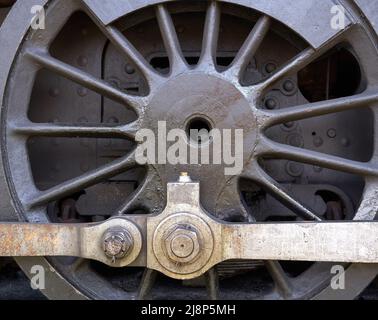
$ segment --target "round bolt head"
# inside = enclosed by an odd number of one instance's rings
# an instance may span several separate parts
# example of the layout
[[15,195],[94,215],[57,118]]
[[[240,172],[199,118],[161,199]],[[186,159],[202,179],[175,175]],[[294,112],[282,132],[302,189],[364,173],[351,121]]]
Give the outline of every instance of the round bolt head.
[[180,234],[176,236],[171,240],[171,249],[174,255],[180,258],[186,258],[192,254],[194,249],[194,244],[193,239],[189,236],[184,234]]
[[265,105],[267,109],[271,110],[276,108],[277,107],[277,103],[275,99],[271,98],[269,98],[265,101]]
[[132,239],[128,231],[122,228],[123,229],[112,229],[105,232],[103,239],[103,249],[106,256],[113,259],[119,259],[124,257],[130,252],[133,245]]
[[265,70],[267,73],[271,73],[277,69],[275,68],[277,68],[275,64],[271,62],[267,63],[265,66]]
[[165,250],[168,257],[172,260],[176,262],[185,263],[189,263],[195,260],[198,256],[200,252],[201,246],[200,240],[198,235],[194,227],[186,225],[179,225],[174,228],[169,232],[168,232],[164,242]]

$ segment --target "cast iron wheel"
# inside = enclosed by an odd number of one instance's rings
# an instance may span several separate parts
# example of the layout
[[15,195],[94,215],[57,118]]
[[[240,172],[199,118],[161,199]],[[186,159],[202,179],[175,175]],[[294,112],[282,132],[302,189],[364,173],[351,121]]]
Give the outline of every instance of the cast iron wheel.
[[[151,6],[136,7],[106,26],[82,1],[38,1],[46,7],[46,30],[29,30],[29,8],[17,3],[4,25],[0,39],[7,39],[3,48],[5,58],[1,65],[1,84],[4,88],[1,132],[3,169],[16,218],[32,222],[65,222],[100,221],[114,215],[138,213],[159,213],[165,207],[166,182],[177,180],[179,172],[185,171],[201,183],[201,203],[211,214],[228,221],[271,221],[341,219],[373,220],[376,212],[377,155],[374,131],[378,94],[375,68],[377,64],[376,35],[358,19],[358,8],[346,2],[350,17],[356,22],[323,43],[305,41],[292,22],[290,30],[283,22],[250,8],[242,1],[176,1],[163,5],[151,0]],[[378,273],[377,266],[347,265],[347,289],[340,291],[330,289],[331,264],[314,264],[249,261],[233,261],[222,263],[200,279],[180,282],[169,279],[153,271],[136,268],[113,269],[82,259],[55,258],[51,259],[16,259],[28,275],[32,264],[47,265],[52,271],[44,293],[51,298],[150,299],[198,298],[259,299],[355,298]],[[240,175],[224,177],[224,166],[160,165],[138,166],[135,160],[135,135],[138,129],[149,128],[157,132],[157,120],[167,120],[167,128],[244,128],[244,169]],[[335,72],[334,55],[354,68],[348,75],[354,82],[349,83]],[[315,70],[327,65],[325,82],[313,77]],[[6,34],[17,17],[12,34]]]

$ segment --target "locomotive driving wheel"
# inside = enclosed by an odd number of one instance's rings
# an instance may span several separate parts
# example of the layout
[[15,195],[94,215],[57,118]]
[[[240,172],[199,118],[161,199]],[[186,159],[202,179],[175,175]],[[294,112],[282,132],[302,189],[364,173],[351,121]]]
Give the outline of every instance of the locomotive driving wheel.
[[[99,222],[114,216],[130,214],[161,214],[167,202],[167,183],[175,181],[181,172],[186,172],[201,185],[200,201],[204,209],[216,218],[229,222],[270,222],[312,220],[373,220],[376,214],[377,152],[375,134],[376,106],[378,99],[376,35],[353,1],[343,1],[345,27],[336,30],[330,26],[334,1],[326,1],[321,6],[315,1],[302,2],[295,7],[267,6],[264,1],[249,2],[241,0],[213,1],[126,1],[109,8],[105,1],[85,0],[38,0],[44,8],[44,27],[36,30],[30,27],[30,8],[17,1],[1,30],[0,43],[4,58],[0,65],[1,127],[2,177],[1,201],[12,216],[0,216],[3,221],[16,219],[29,222],[62,223]],[[27,275],[33,265],[45,265],[47,272],[46,289],[41,291],[50,298],[133,299],[221,298],[226,299],[295,299],[354,298],[377,276],[377,265],[346,265],[346,290],[333,290],[330,285],[333,264],[271,261],[225,261],[198,278],[189,280],[174,280],[153,270],[135,267],[111,268],[100,263],[78,258],[16,258]],[[149,129],[158,136],[162,120],[166,130],[181,129],[188,133],[187,141],[191,148],[207,148],[201,141],[190,141],[190,129],[243,129],[243,159],[241,172],[225,175],[225,165],[172,164],[166,163],[139,165],[135,158],[136,136],[140,129]],[[315,22],[311,12],[324,23]]]

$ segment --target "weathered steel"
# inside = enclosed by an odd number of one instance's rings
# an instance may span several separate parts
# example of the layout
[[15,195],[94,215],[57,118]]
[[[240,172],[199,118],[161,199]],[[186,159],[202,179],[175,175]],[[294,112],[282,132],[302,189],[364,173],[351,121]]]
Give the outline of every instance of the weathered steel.
[[[162,214],[137,220],[139,227],[125,218],[114,218],[102,223],[94,224],[40,224],[14,223],[0,224],[0,256],[73,256],[96,260],[114,267],[122,267],[133,263],[139,255],[147,255],[146,266],[150,269],[154,269],[174,278],[183,279],[193,279],[205,273],[215,265],[223,261],[240,259],[253,260],[273,260],[372,263],[378,263],[378,222],[317,222],[232,224],[213,219],[201,208],[199,196],[199,183],[188,181],[168,184],[168,204]],[[147,224],[147,243],[143,246],[140,230],[145,230]],[[116,237],[122,239],[116,244],[104,244]],[[147,252],[142,252],[142,245]]]
[[[188,279],[198,277],[207,271],[213,266],[225,260],[243,259],[254,260],[289,260],[304,261],[378,263],[378,223],[372,222],[308,222],[286,223],[263,223],[241,224],[226,223],[212,218],[203,209],[200,204],[199,193],[199,184],[194,182],[181,183],[168,184],[168,203],[163,213],[157,216],[148,218],[147,223],[147,263],[149,268],[158,270],[172,277],[180,279]],[[179,228],[184,225],[194,225],[199,229],[201,245],[199,258],[187,261],[178,261],[174,259],[162,249],[166,244],[165,234],[175,227]]]
[[[341,30],[336,30],[331,27],[330,22],[333,16],[331,10],[334,5],[341,5],[337,2],[332,0],[325,0],[320,2],[315,0],[303,0],[299,2],[295,0],[275,0],[271,1],[259,0],[247,1],[248,5],[252,8],[265,14],[271,16],[298,31],[312,46],[317,47],[328,41],[338,34]],[[104,3],[102,0],[83,0],[93,13],[97,15],[103,24],[108,25],[124,15],[149,5],[161,3],[161,0],[121,0],[111,0]],[[246,5],[246,1],[240,0],[226,0],[226,2],[243,5]],[[346,16],[345,22],[346,28],[353,23],[351,16]],[[174,2],[171,0],[165,0],[165,2]],[[318,31],[322,25],[322,32]]]
[[[219,27],[219,19],[220,13],[215,2],[209,8],[206,22],[205,35],[203,41],[204,50],[199,54],[192,51],[193,47],[181,49],[171,22],[169,12],[162,7],[157,11],[161,29],[156,32],[163,31],[164,42],[169,52],[169,58],[172,69],[170,75],[168,71],[163,77],[150,67],[147,59],[151,59],[143,44],[135,47],[143,47],[140,53],[131,45],[138,38],[143,38],[143,42],[149,42],[139,35],[134,39],[129,40],[117,28],[118,24],[104,26],[100,15],[92,17],[105,35],[103,42],[97,42],[92,48],[99,48],[106,41],[105,36],[113,43],[113,47],[121,51],[123,57],[137,69],[145,77],[151,92],[141,90],[140,94],[146,98],[137,97],[138,102],[132,101],[133,106],[125,105],[127,107],[134,107],[142,120],[137,122],[147,128],[154,125],[147,119],[168,119],[168,122],[178,126],[185,125],[185,118],[191,115],[183,112],[196,112],[206,110],[207,115],[218,126],[221,122],[211,107],[220,104],[225,112],[229,109],[233,109],[234,104],[226,97],[237,97],[236,91],[240,91],[248,101],[252,110],[251,114],[244,112],[246,119],[238,119],[239,121],[224,123],[226,127],[232,127],[236,123],[238,127],[244,127],[252,132],[251,137],[257,136],[256,140],[261,144],[255,148],[253,142],[253,154],[248,154],[246,158],[254,158],[252,162],[246,165],[242,177],[254,182],[267,192],[280,201],[283,205],[287,206],[291,216],[295,214],[306,219],[318,220],[323,219],[321,206],[312,206],[307,202],[314,198],[314,193],[300,195],[288,186],[288,190],[268,176],[259,166],[261,162],[255,161],[267,157],[277,159],[285,157],[294,161],[302,161],[306,163],[321,165],[328,168],[355,173],[366,177],[366,190],[361,208],[356,215],[356,219],[373,219],[377,207],[374,192],[368,192],[376,183],[375,177],[376,169],[374,161],[368,163],[352,161],[347,159],[355,159],[355,154],[361,154],[361,148],[354,147],[358,142],[353,138],[353,148],[345,148],[338,158],[297,148],[293,148],[269,143],[263,144],[266,140],[263,132],[269,126],[286,122],[291,117],[295,120],[304,119],[310,116],[329,115],[338,120],[336,112],[354,109],[356,113],[363,110],[356,110],[360,107],[369,107],[375,104],[374,92],[368,90],[360,95],[329,102],[329,105],[308,105],[301,109],[293,108],[293,113],[286,114],[286,110],[283,114],[278,110],[271,112],[276,112],[269,120],[266,114],[260,114],[260,100],[273,93],[262,91],[271,85],[280,90],[284,96],[289,94],[281,88],[281,81],[294,74],[328,50],[344,41],[351,44],[361,62],[370,89],[374,89],[375,70],[369,66],[377,65],[371,55],[368,46],[359,45],[363,40],[357,40],[357,34],[349,31],[358,28],[351,28],[346,32],[340,32],[330,29],[329,21],[331,16],[330,8],[334,4],[338,4],[338,1],[324,1],[320,2],[312,1],[286,1],[284,6],[280,0],[268,2],[262,1],[249,1],[239,0],[226,2],[244,5],[258,10],[263,14],[253,33],[249,35],[239,54],[236,53],[238,49],[232,48],[228,57],[247,57],[259,47],[259,43],[267,32],[268,23],[264,14],[277,19],[303,37],[313,47],[302,52],[294,59],[275,72],[274,68],[266,74],[263,60],[269,55],[262,53],[256,57],[257,63],[252,58],[250,70],[254,73],[260,73],[268,78],[255,86],[244,87],[240,85],[241,68],[245,67],[246,59],[239,60],[234,70],[222,72],[227,68],[223,66],[215,71],[214,62],[218,59],[216,49]],[[100,73],[102,66],[98,63],[89,63],[93,67],[85,70],[78,70],[76,65],[77,57],[81,69],[81,57],[74,56],[77,52],[72,54],[72,59],[57,61],[48,56],[34,56],[34,60],[26,57],[25,52],[36,54],[35,47],[43,47],[44,52],[48,52],[48,48],[71,14],[80,8],[82,2],[76,1],[49,1],[48,11],[47,27],[45,31],[26,32],[30,25],[30,11],[28,6],[16,4],[14,11],[9,17],[15,21],[8,21],[0,35],[3,52],[3,58],[0,64],[0,83],[1,99],[4,99],[2,115],[4,121],[2,158],[5,162],[0,166],[5,168],[7,176],[7,187],[2,187],[5,182],[5,177],[0,187],[6,193],[10,191],[12,198],[12,203],[17,207],[14,211],[20,214],[20,219],[26,219],[31,222],[47,221],[45,206],[53,201],[59,202],[62,198],[70,196],[100,182],[116,179],[116,175],[133,166],[132,161],[128,162],[126,158],[106,165],[95,171],[88,172],[80,177],[76,174],[72,174],[73,179],[64,183],[56,184],[50,189],[37,190],[32,183],[32,176],[27,163],[27,154],[22,146],[29,136],[42,136],[53,137],[57,136],[72,137],[78,135],[101,138],[109,136],[133,138],[133,127],[131,132],[126,131],[120,134],[119,127],[110,128],[97,126],[92,128],[72,123],[70,118],[66,121],[70,124],[64,127],[60,124],[53,125],[49,124],[41,124],[29,126],[26,120],[26,111],[29,107],[31,88],[35,79],[34,74],[38,71],[41,65],[63,75],[79,84],[98,91],[104,96],[109,95],[116,100],[126,102],[130,101],[122,86],[118,85],[114,89],[105,83],[113,71],[105,72],[102,80],[96,78],[101,78]],[[241,200],[237,178],[227,181],[221,178],[217,171],[213,168],[200,171],[191,167],[183,169],[193,172],[196,178],[201,178],[201,183],[207,183],[205,195],[210,198],[210,202],[204,196],[201,201],[208,211],[225,220],[230,220],[236,217],[236,221],[245,220],[253,221],[254,217],[247,211]],[[140,186],[138,191],[129,198],[125,199],[125,203],[117,210],[112,210],[103,215],[123,213],[130,213],[134,210],[145,209],[149,212],[159,212],[164,205],[165,185],[167,181],[172,181],[172,175],[178,172],[178,167],[167,166],[168,170],[158,168],[156,178],[146,179]],[[134,10],[146,5],[155,4],[155,1],[119,1],[111,8],[105,8],[109,1],[97,2],[98,8],[108,15],[114,14],[113,8],[118,10],[114,13],[120,15]],[[196,66],[185,66],[185,62],[180,64],[179,68],[175,67],[175,61],[182,60],[182,55],[188,55],[188,51],[195,58],[199,55],[200,63]],[[182,107],[176,109],[178,115],[169,117],[169,108],[168,103],[183,99]],[[287,52],[282,48],[278,54],[279,58],[275,63],[277,68],[297,50]],[[92,101],[81,99],[80,108],[73,109],[98,115],[98,112],[84,111],[87,107],[93,106]],[[296,95],[290,100],[281,99],[280,103],[290,105],[306,103],[302,98],[296,100]],[[198,93],[194,87],[200,87],[201,98],[197,102],[192,99],[185,99],[189,92],[193,94]],[[311,120],[311,124],[302,128],[304,137],[309,133],[311,137],[311,127],[316,123],[317,118]],[[73,115],[68,110],[60,99],[55,99],[60,101],[62,113],[67,118]],[[331,144],[319,151],[326,153],[338,154]],[[113,68],[108,69],[120,69],[118,63],[125,63],[122,59],[113,61],[112,54],[108,60],[112,60]],[[321,177],[332,175],[325,169],[322,175],[316,174],[315,181],[321,181]],[[35,89],[48,92],[37,78]],[[279,268],[270,266],[269,272],[276,275],[280,273]],[[120,10],[122,5],[127,3],[132,4],[128,11],[124,12]],[[83,29],[78,34],[90,34],[96,39],[91,29]],[[348,202],[351,197],[358,198],[358,193],[353,190],[349,190]],[[92,47],[86,42],[84,51],[79,54],[89,53]],[[348,130],[339,125],[337,133],[344,132],[347,136]],[[282,287],[289,287],[282,284],[282,276],[277,276],[275,282],[280,283]],[[164,51],[161,47],[154,42],[154,51]],[[294,41],[297,49],[303,47],[303,43]],[[224,92],[221,96],[214,88],[219,87]],[[1,94],[6,85],[9,88],[6,95]],[[155,108],[151,108],[144,106],[152,101]],[[151,110],[157,110],[162,106],[160,113],[154,114]],[[182,5],[186,6],[193,2],[181,1]],[[187,76],[176,77],[177,72],[181,72]],[[104,292],[93,287],[90,292]],[[290,81],[295,86],[296,82],[295,75]],[[41,112],[47,120],[46,122],[50,122],[50,117]],[[338,175],[332,174],[336,179],[325,179],[328,181],[337,180]],[[44,4],[48,1],[36,1],[35,4]],[[236,38],[239,33],[239,27],[233,34]],[[139,260],[138,265],[146,265],[144,256],[144,262],[140,263],[143,259]],[[317,278],[306,275],[308,281]],[[323,42],[329,42],[329,46],[322,47]],[[201,74],[198,79],[194,78],[194,73]],[[158,196],[151,197],[156,188]],[[270,216],[268,211],[263,212],[267,214],[261,221]],[[159,58],[166,58],[165,54],[158,54]],[[367,146],[362,153],[370,153]],[[43,172],[45,161],[40,161]],[[358,205],[359,200],[354,198],[354,205]],[[108,104],[104,108],[105,115],[108,111]],[[68,270],[68,267],[64,266],[58,270]],[[174,246],[177,251],[177,243],[174,237]],[[44,80],[54,79],[54,74]],[[351,20],[348,15],[347,20],[348,27]],[[220,99],[207,99],[207,97],[216,97]],[[178,252],[179,257],[187,254]],[[365,122],[361,122],[359,126],[364,127]],[[306,141],[306,147],[313,142]],[[185,243],[189,243],[187,238],[183,237]],[[364,278],[363,271],[358,278]],[[12,65],[14,66],[12,73],[9,72]],[[229,82],[230,86],[225,86],[224,82]],[[255,17],[251,16],[250,20],[255,21]],[[186,46],[186,40],[180,44]],[[83,92],[84,88],[80,88],[78,92]],[[170,95],[174,96],[172,100],[168,99]],[[75,280],[70,279],[71,283],[75,284]],[[310,287],[319,288],[318,284]],[[183,93],[178,90],[181,85]],[[44,103],[42,98],[42,104],[50,105],[50,103]],[[222,10],[228,7],[221,5]],[[246,8],[239,7],[241,12]],[[285,178],[279,181],[290,181]],[[278,29],[276,23],[272,27]],[[143,227],[146,225],[142,223],[138,225]],[[259,9],[259,4],[265,7]],[[174,8],[170,13],[176,13]],[[40,66],[34,61],[40,61]],[[109,99],[104,99],[106,105]],[[86,280],[86,286],[91,282]],[[268,122],[275,117],[273,122]],[[59,265],[56,260],[54,265]],[[236,16],[235,11],[231,14]],[[222,49],[227,51],[228,47]],[[177,85],[171,83],[176,81]],[[219,195],[215,193],[220,190]],[[297,201],[292,195],[299,199]],[[309,176],[306,170],[306,177]],[[354,216],[347,216],[351,219]],[[335,35],[340,35],[336,39]],[[353,119],[353,114],[349,117]],[[313,292],[318,292],[316,288]],[[294,36],[293,32],[290,36]]]
[[[139,255],[142,247],[142,236],[135,224],[123,218],[114,218],[103,223],[91,224],[40,224],[18,223],[6,223],[0,225],[0,256],[18,257],[29,256],[35,257],[40,256],[69,256],[86,258],[99,261],[112,266],[122,267],[134,262]],[[128,232],[132,244],[124,254],[115,254],[110,257],[108,253],[103,251],[103,237],[107,237],[109,233],[114,228],[122,228]]]

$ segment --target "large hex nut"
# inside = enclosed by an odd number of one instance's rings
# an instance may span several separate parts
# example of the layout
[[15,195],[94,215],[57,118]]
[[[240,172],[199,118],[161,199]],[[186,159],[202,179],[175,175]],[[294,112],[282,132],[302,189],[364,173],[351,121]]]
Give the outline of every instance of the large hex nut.
[[214,247],[214,242],[212,230],[204,219],[193,214],[185,212],[179,212],[168,217],[159,223],[155,230],[154,228],[152,240],[152,249],[157,262],[166,270],[171,273],[181,277],[198,272],[205,267],[212,255]]
[[200,252],[201,248],[201,241],[199,237],[198,233],[195,227],[191,225],[185,224],[181,224],[173,227],[171,231],[168,232],[164,241],[165,245],[165,250],[168,257],[173,261],[181,263],[186,263],[193,262],[198,256]]

